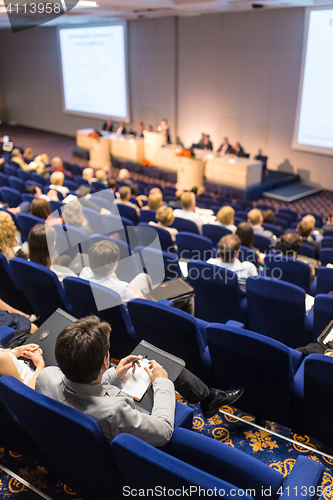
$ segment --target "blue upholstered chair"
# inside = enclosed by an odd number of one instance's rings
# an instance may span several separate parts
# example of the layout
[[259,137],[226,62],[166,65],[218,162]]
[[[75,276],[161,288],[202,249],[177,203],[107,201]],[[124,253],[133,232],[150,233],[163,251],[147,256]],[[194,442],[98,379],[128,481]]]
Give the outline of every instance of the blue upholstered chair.
[[5,346],[11,339],[12,338],[15,331],[14,329],[4,325],[1,325],[0,328],[0,346]]
[[8,178],[9,186],[12,188],[17,190],[21,193],[23,193],[25,189],[25,183],[23,180],[16,176],[9,176]]
[[103,233],[104,231],[103,216],[101,216],[99,212],[93,209],[82,206],[82,211],[85,218],[88,222],[89,225],[94,232],[95,233]]
[[39,174],[38,174],[35,172],[31,172],[30,175],[30,179],[34,182],[38,184],[44,185],[43,186],[47,184],[47,182],[43,175]]
[[158,236],[160,245],[162,250],[171,253],[175,253],[175,249],[173,240],[169,231],[158,226],[153,226],[147,223],[140,222],[135,230],[137,237],[139,246],[146,246],[152,242],[153,242],[157,235]]
[[322,294],[327,294],[333,290],[333,269],[322,266],[317,269],[317,273],[311,285],[310,292],[311,295]]
[[297,221],[296,220],[298,217],[298,213],[295,211],[288,209],[282,209],[284,208],[280,209],[279,210],[276,215],[280,215],[279,214],[283,216],[284,214],[291,217],[293,221]]
[[39,217],[34,216],[30,214],[22,213],[21,213],[17,215],[17,219],[19,227],[23,241],[27,241],[29,233],[32,228],[33,227],[38,224],[45,224],[45,220]]
[[36,197],[32,194],[28,193],[23,193],[22,192],[21,197],[22,202],[27,202],[31,203],[35,198]]
[[[16,379],[8,376],[2,376],[0,382],[0,391],[1,397],[24,429],[30,436],[32,440],[39,449],[45,462],[56,476],[61,478],[74,491],[86,498],[102,500],[109,497],[111,490],[115,496],[120,495],[119,475],[114,460],[111,448],[94,420],[80,412],[34,391]],[[55,428],[62,431],[55,432]]]
[[145,223],[149,223],[151,221],[156,222],[156,211],[154,210],[141,210],[140,221],[142,223],[147,222]]
[[176,235],[177,250],[179,258],[184,260],[188,260],[192,259],[206,261],[209,259],[214,257],[213,252],[212,241],[204,236],[198,235],[191,233],[181,232]]
[[250,456],[219,441],[192,431],[179,428],[174,431],[173,437],[168,447],[168,454],[145,443],[132,435],[126,434],[120,434],[113,440],[112,445],[114,456],[125,483],[137,491],[141,488],[147,490],[158,488],[173,491],[179,493],[192,491],[191,497],[196,498],[206,497],[206,490],[224,492],[224,498],[240,498],[265,500],[264,491],[270,491],[270,498],[277,500],[280,496],[284,498],[291,491],[303,488],[307,495],[305,500],[311,500],[311,492],[316,491],[321,482],[324,469],[323,465],[305,457],[299,456],[290,474],[284,479],[282,474],[272,468]]
[[81,318],[91,314],[96,315],[111,325],[112,329],[110,337],[110,349],[111,357],[119,359],[128,355],[139,342],[132,326],[131,321],[118,293],[98,284],[74,277],[66,277],[63,282],[67,296],[72,306],[72,312],[75,317]]
[[64,289],[61,285],[56,274],[45,267],[35,263],[19,258],[14,258],[9,262],[15,277],[19,283],[35,314],[39,316],[41,324],[59,307],[72,314],[72,309]]
[[223,323],[229,320],[235,320],[246,324],[246,301],[242,299],[239,288],[237,275],[232,272],[221,267],[215,266],[202,261],[190,261],[188,264],[188,281],[195,291],[195,316],[209,322],[217,321]]
[[1,188],[1,197],[4,202],[7,203],[10,208],[17,207],[21,202],[21,192],[16,189],[9,187],[5,186]]
[[[331,264],[333,264],[333,249],[331,248],[323,248],[325,249],[321,249],[320,252],[319,259],[323,267],[330,263]],[[2,193],[3,189],[1,192]]]
[[[134,254],[137,254],[137,261],[141,268],[140,273],[143,270],[148,273],[154,284],[158,284],[163,281],[171,280],[177,278],[183,278],[179,265],[178,257],[177,255],[152,248],[140,246],[134,248]],[[141,264],[142,260],[139,256],[139,252],[141,252],[141,256],[144,262]]]
[[236,404],[238,408],[262,420],[273,420],[290,427],[291,419],[291,400],[295,374],[302,360],[302,353],[288,347],[277,341],[257,333],[228,325],[216,324],[210,324],[207,328],[207,340],[217,387],[243,386],[245,390],[243,395]]
[[241,206],[243,210],[248,212],[249,211],[253,208],[253,204],[252,201],[248,200],[240,199],[236,199],[236,204]]
[[138,341],[145,340],[158,347],[185,360],[187,368],[200,378],[206,382],[208,386],[213,386],[213,381],[210,358],[208,350],[206,346],[206,336],[205,329],[208,323],[202,321],[178,309],[142,299],[136,299],[128,302],[128,309],[132,323],[138,339]]
[[139,217],[138,217],[136,209],[130,206],[123,204],[120,203],[116,205],[116,206],[119,212],[119,215],[128,219],[131,220],[134,225],[137,225],[139,221]]
[[31,175],[29,171],[25,171],[21,169],[18,169],[17,174],[17,176],[25,182],[31,179],[30,175]]
[[62,224],[56,224],[52,227],[56,230],[56,245],[55,249],[59,255],[65,254],[70,256],[72,260],[80,251],[81,243],[88,239],[88,236],[86,232],[80,229],[73,226]]
[[313,310],[313,339],[316,340],[333,318],[333,296],[325,294],[316,294]]
[[321,248],[333,248],[333,237],[331,236],[325,236],[321,241]]
[[254,234],[253,247],[258,248],[260,252],[265,253],[270,252],[271,250],[271,242],[270,238],[267,237],[260,234]]
[[112,215],[105,215],[103,218],[104,227],[104,231],[103,234],[111,235],[115,233],[116,232],[124,231],[124,228],[135,225],[133,223],[133,222],[125,217],[122,217],[118,215],[110,214]]
[[28,313],[32,313],[32,309],[15,277],[11,267],[6,258],[1,252],[0,254],[0,296],[3,301],[15,308],[21,311]]
[[[29,180],[28,179],[25,183],[25,187],[31,186],[31,185],[39,187],[42,190],[43,194],[47,194],[50,188],[49,189],[49,185],[45,185],[45,184],[40,182]],[[61,199],[62,199],[62,197],[61,193],[57,192],[58,194],[58,198]]]
[[282,217],[282,214],[280,218],[277,214],[277,216],[275,216],[275,225],[276,225],[282,228],[286,231],[288,227],[295,228],[297,227],[297,223],[291,222],[291,220],[290,218]]
[[302,246],[301,247],[298,251],[298,254],[312,258],[314,258],[315,254],[314,253],[314,248],[310,245],[306,243],[303,242]]
[[267,223],[263,223],[262,226],[265,230],[268,230],[272,232],[278,238],[280,237],[282,232],[281,228],[276,225]]
[[[50,202],[49,200],[50,208],[52,213],[57,210],[61,210],[61,209],[64,205],[61,201],[51,200]],[[22,198],[23,200],[23,196],[22,194]],[[61,212],[60,213],[61,215]]]
[[256,277],[249,277],[246,282],[247,294],[248,325],[250,330],[262,334],[279,341],[290,347],[294,348],[305,345],[312,341],[312,330],[313,326],[310,319],[305,315],[305,293],[303,289],[295,285],[279,280],[260,276]]
[[265,276],[270,277],[288,282],[303,288],[306,293],[309,293],[311,278],[311,269],[309,265],[294,258],[285,256],[278,254],[267,254],[264,259],[265,267]]
[[210,239],[215,247],[216,246],[217,246],[219,242],[222,237],[228,234],[233,234],[230,230],[225,227],[215,224],[204,224],[202,227],[202,232],[205,237]]
[[17,176],[17,173],[19,169],[18,165],[15,161],[14,163],[13,161],[14,165],[7,163],[5,164],[4,169],[5,174],[9,177],[10,176]]
[[323,236],[326,237],[326,236],[333,237],[333,230],[331,229],[327,229],[325,230],[324,228]]
[[248,216],[247,218],[248,211],[242,210],[238,210],[235,212],[235,216],[240,219],[241,219],[245,222],[247,222]]
[[63,186],[67,187],[70,190],[75,191],[79,186],[80,185],[76,182],[75,182],[72,180],[65,179],[63,183]]
[[0,173],[0,187],[9,187],[9,185],[8,176],[5,174],[1,172]]
[[196,234],[200,234],[197,226],[193,221],[178,217],[175,217],[175,219],[171,227],[175,228],[180,232],[188,232]]

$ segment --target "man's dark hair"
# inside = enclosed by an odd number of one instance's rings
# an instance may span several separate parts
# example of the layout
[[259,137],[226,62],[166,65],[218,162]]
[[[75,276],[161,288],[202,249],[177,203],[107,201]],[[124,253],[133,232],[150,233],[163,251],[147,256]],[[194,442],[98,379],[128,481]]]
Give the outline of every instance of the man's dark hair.
[[112,177],[108,179],[107,182],[108,189],[114,189],[116,186],[116,179]]
[[131,190],[131,195],[134,196],[138,196],[139,190],[139,189],[138,185],[134,183],[130,183],[129,186]]
[[221,260],[226,263],[231,262],[235,259],[240,249],[240,239],[237,235],[229,234],[223,237],[222,237],[219,243],[218,249]]
[[283,234],[277,244],[278,249],[283,253],[281,254],[288,256],[293,256],[295,252],[297,254],[301,247],[302,247],[303,243],[302,239],[298,233],[292,232],[288,232],[284,234]]
[[119,259],[119,248],[114,242],[106,240],[102,240],[94,244],[89,248],[88,255],[90,266],[95,275],[100,277],[107,276],[114,268]]
[[263,221],[265,223],[274,224],[275,222],[275,215],[273,211],[274,210],[268,209],[262,211]]
[[24,193],[31,194],[35,195],[36,193],[36,186],[34,185],[28,185],[25,189]]
[[97,316],[89,316],[78,320],[64,328],[57,338],[55,349],[55,356],[59,367],[66,377],[73,382],[89,384],[97,378],[101,370],[104,358],[108,356],[110,344],[110,334],[111,328],[109,324],[100,320]]

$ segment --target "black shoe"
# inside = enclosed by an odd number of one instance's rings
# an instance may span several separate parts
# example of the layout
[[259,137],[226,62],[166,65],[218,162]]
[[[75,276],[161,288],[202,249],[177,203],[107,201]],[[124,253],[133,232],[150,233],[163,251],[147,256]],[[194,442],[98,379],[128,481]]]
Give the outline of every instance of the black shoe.
[[202,413],[204,418],[210,418],[217,414],[220,407],[227,404],[232,404],[241,397],[244,392],[244,387],[240,387],[237,389],[233,389],[225,391],[218,389],[212,389],[215,393],[215,398],[211,402],[207,403],[202,402],[200,405]]

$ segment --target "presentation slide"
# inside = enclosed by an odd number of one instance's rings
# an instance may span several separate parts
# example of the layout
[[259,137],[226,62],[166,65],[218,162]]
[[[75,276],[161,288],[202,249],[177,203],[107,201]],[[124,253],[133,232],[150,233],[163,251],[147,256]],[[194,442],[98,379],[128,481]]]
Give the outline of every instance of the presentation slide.
[[129,113],[127,95],[126,41],[126,24],[121,24],[107,26],[64,29],[59,29],[59,36],[63,84],[64,111],[93,115],[97,117],[113,117],[129,121]]
[[300,91],[293,143],[293,148],[305,151],[333,155],[333,66],[332,62],[333,46],[333,8],[323,10],[309,10],[308,15],[306,44],[304,48],[303,69],[301,80]]

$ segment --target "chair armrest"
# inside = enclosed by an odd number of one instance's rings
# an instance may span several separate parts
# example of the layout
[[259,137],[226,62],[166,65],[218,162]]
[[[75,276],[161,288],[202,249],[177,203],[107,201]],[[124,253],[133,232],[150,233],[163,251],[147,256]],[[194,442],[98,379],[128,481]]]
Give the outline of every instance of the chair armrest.
[[207,340],[206,329],[209,324],[209,322],[203,320],[198,318],[195,318],[196,323],[203,342],[206,347],[207,345]]
[[285,480],[280,498],[284,498],[290,500],[296,500],[300,498],[300,496],[305,500],[317,500],[321,495],[320,486],[322,479],[324,469],[323,465],[308,458],[301,456],[299,456],[291,472]]
[[301,363],[303,358],[303,354],[299,351],[296,350],[292,348],[289,348],[291,361],[292,362],[293,370],[294,374],[295,374],[300,366]]
[[11,339],[12,338],[15,331],[15,330],[7,326],[0,326],[0,345],[2,346],[6,346],[6,345]]

